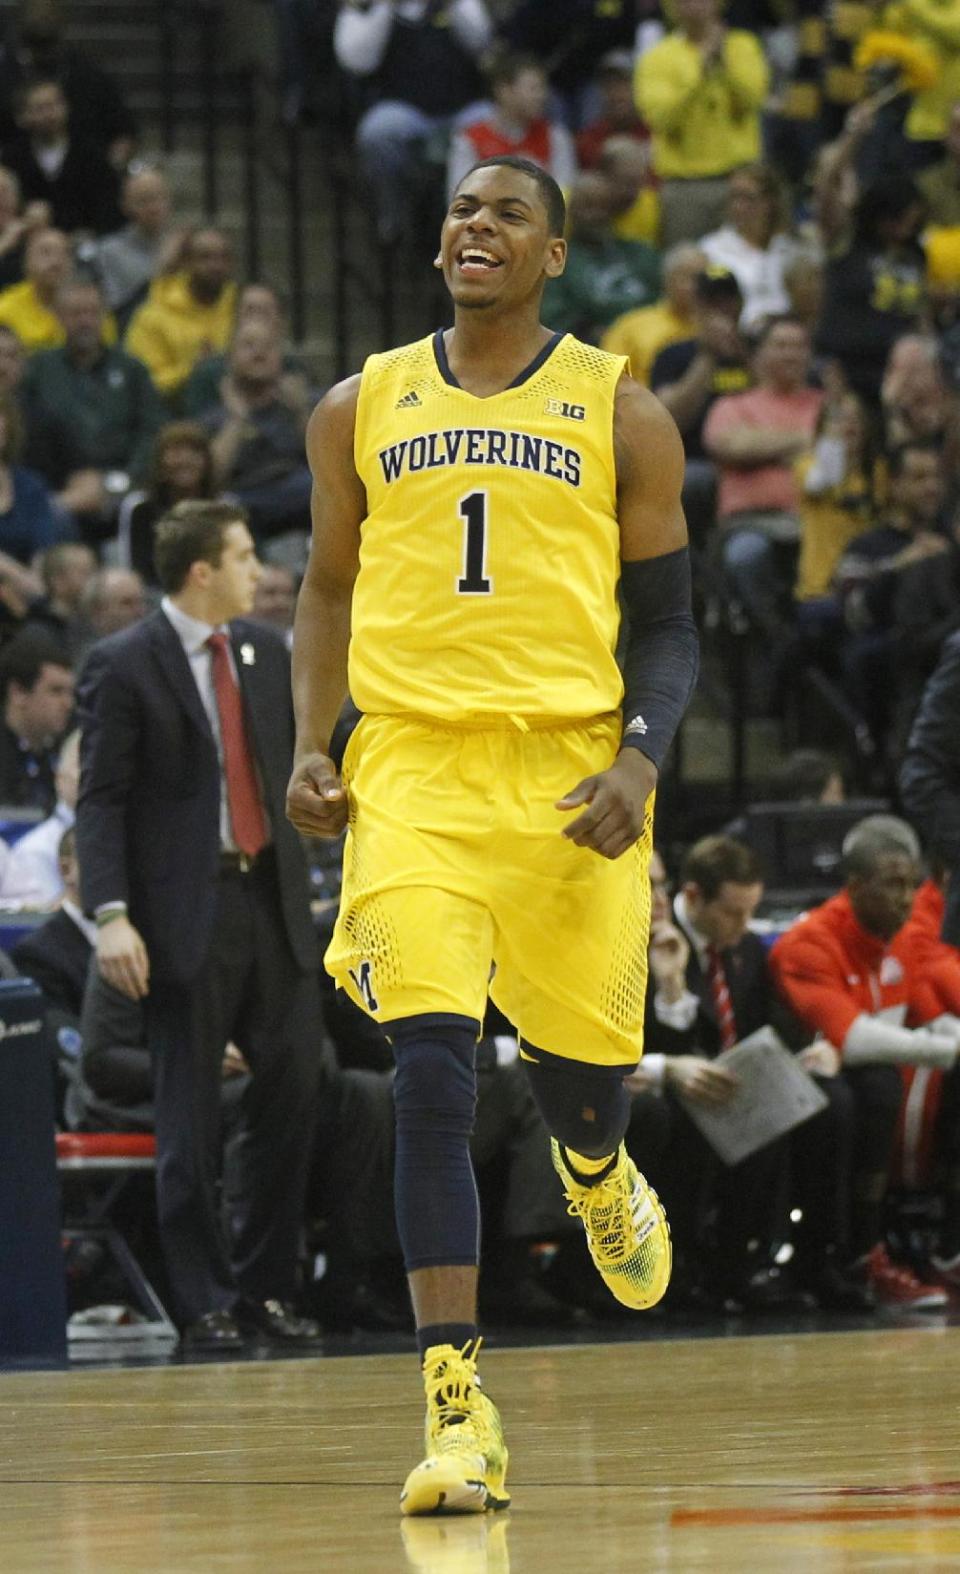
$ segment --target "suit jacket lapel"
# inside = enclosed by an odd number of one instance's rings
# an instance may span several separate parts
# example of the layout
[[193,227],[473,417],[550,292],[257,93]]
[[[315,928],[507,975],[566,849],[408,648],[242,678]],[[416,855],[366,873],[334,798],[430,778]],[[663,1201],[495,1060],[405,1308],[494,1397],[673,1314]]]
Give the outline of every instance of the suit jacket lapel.
[[210,745],[216,747],[208,718],[187,657],[180,640],[170,621],[161,610],[153,615],[150,630],[154,652],[163,673],[180,704]]

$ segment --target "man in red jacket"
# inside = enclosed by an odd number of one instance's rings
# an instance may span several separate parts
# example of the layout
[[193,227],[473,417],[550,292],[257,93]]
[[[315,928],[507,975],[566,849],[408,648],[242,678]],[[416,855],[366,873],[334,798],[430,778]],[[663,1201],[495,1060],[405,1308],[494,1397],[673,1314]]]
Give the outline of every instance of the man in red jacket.
[[895,942],[909,919],[919,878],[920,844],[909,826],[891,816],[879,815],[860,821],[844,842],[846,889],[803,917],[773,945],[770,958],[774,977],[788,1005],[807,1027],[819,1033],[833,1046],[858,1102],[858,1140],[855,1152],[852,1239],[856,1261],[882,1303],[924,1309],[945,1305],[944,1290],[921,1281],[910,1269],[892,1262],[882,1239],[882,1212],[902,1091],[900,1067],[923,1065],[952,1069],[960,1047],[960,1028],[904,1025],[918,1020],[918,1000],[909,944],[899,951]]

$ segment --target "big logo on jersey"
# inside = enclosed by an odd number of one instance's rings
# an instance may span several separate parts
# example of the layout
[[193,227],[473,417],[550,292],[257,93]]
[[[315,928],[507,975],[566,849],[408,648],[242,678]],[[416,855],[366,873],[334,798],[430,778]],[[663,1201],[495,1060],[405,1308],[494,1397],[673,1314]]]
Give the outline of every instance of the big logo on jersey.
[[582,457],[579,451],[550,439],[521,432],[482,428],[449,428],[402,440],[379,451],[378,455],[386,483],[396,481],[404,474],[453,465],[494,466],[530,471],[552,478],[576,488],[580,486]]

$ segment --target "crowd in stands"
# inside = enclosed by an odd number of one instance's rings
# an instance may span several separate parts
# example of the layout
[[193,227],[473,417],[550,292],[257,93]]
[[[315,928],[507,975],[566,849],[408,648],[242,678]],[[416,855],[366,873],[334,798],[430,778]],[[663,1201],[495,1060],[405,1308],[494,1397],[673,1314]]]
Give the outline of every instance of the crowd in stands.
[[[960,931],[939,938],[960,836],[945,807],[958,787],[939,711],[960,611],[960,0],[906,0],[899,6],[774,6],[763,0],[606,0],[347,0],[330,15],[331,46],[354,117],[357,166],[385,254],[420,257],[448,193],[476,159],[507,152],[540,161],[568,195],[568,266],[545,294],[545,321],[618,353],[673,413],[686,447],[685,494],[709,667],[726,661],[709,628],[734,605],[743,616],[747,709],[803,727],[791,710],[804,672],[817,672],[840,701],[839,761],[811,795],[831,802],[842,779],[890,798],[891,814],[865,814],[847,838],[842,876],[769,934],[758,917],[770,879],[743,823],[713,831],[655,861],[646,1057],[630,1082],[635,1108],[628,1143],[665,1198],[678,1262],[668,1306],[705,1312],[942,1307],[960,1283]],[[141,1012],[91,967],[93,932],[77,896],[75,680],[93,643],[140,620],[159,599],[153,530],[177,502],[221,498],[243,507],[264,561],[253,616],[289,639],[310,519],[302,434],[317,391],[286,335],[282,298],[268,282],[241,278],[227,233],[185,223],[166,172],[138,149],[138,128],[113,81],[69,40],[69,14],[53,0],[21,0],[0,51],[0,708],[0,913],[42,912],[12,948],[12,966],[38,982],[46,999],[61,1122],[87,1129],[151,1129],[151,1080]],[[328,991],[316,1043],[323,1065],[306,1220],[328,1257],[313,1307],[329,1325],[407,1326],[390,1197],[393,1137],[390,1051],[376,1026]],[[558,1189],[510,1025],[491,1014],[482,1042],[475,1158],[489,1226],[482,1283],[486,1317],[549,1324],[611,1315]],[[772,1025],[822,1093],[821,1112],[733,1167],[720,1163],[695,1117],[736,1097],[736,1078],[717,1058],[739,1039]],[[329,926],[338,891],[336,847],[312,849],[318,928]],[[223,1046],[225,1150],[249,1070],[235,1046]],[[898,1197],[921,1190],[931,1222],[920,1239],[903,1226]],[[300,0],[282,0],[285,37],[318,22]],[[291,50],[283,112],[295,117],[303,97]]]

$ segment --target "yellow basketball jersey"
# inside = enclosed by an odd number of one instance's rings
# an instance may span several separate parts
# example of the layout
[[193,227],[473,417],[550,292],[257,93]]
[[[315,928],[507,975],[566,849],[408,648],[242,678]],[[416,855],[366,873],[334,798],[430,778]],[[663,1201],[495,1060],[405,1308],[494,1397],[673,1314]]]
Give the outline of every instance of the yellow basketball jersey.
[[356,423],[355,463],[366,490],[368,512],[361,531],[360,569],[354,592],[349,672],[350,691],[360,710],[372,714],[412,713],[451,722],[520,717],[588,718],[616,710],[624,692],[614,653],[619,624],[617,599],[620,553],[613,440],[613,396],[626,361],[558,334],[505,392],[481,399],[460,388],[448,365],[442,332],[415,343],[368,359],[362,372]]

